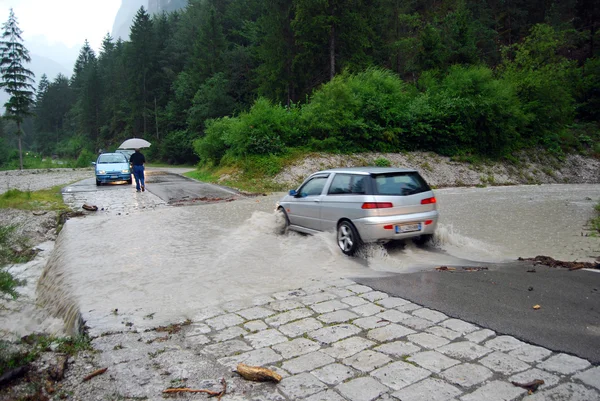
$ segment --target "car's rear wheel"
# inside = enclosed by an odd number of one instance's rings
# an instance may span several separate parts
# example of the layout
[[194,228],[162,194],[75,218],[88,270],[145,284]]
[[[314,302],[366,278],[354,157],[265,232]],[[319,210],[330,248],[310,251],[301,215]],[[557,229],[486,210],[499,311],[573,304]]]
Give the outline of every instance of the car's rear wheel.
[[413,242],[417,245],[419,246],[423,246],[427,244],[433,237],[433,235],[431,234],[424,234],[417,237],[413,238]]
[[337,239],[338,245],[344,254],[351,256],[355,254],[360,247],[361,243],[362,243],[359,235],[356,229],[353,224],[349,221],[343,221],[338,224],[337,233]]

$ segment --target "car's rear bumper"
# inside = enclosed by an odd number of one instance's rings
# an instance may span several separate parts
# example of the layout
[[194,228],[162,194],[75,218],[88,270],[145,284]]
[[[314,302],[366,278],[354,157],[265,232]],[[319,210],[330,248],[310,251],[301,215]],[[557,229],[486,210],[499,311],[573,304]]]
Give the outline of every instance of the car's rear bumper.
[[[371,242],[395,240],[417,237],[421,235],[434,234],[438,222],[439,214],[437,210],[427,212],[396,216],[370,217],[353,220],[356,227],[363,242]],[[408,225],[406,224],[420,224],[420,229],[416,231],[397,233],[396,226]]]

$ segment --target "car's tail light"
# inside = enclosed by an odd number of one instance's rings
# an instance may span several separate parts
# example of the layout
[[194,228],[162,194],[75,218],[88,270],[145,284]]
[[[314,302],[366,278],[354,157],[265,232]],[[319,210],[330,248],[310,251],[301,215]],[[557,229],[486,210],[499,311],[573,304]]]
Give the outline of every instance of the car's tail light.
[[387,230],[390,230],[394,228],[394,226],[392,225],[385,225],[383,228]]
[[362,209],[373,209],[388,208],[392,208],[393,204],[390,202],[366,202],[362,204]]
[[433,222],[433,220],[427,220],[423,223],[426,225],[431,225]]
[[425,205],[426,204],[435,204],[437,202],[435,197],[430,197],[432,198],[428,198],[421,200],[421,204]]

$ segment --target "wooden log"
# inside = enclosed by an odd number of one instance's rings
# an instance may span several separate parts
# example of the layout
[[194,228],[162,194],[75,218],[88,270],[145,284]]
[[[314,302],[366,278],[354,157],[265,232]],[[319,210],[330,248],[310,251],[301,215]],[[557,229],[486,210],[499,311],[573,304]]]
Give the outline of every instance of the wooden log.
[[108,368],[104,368],[97,370],[88,375],[83,378],[83,382],[88,381],[94,377],[102,374],[106,372]]
[[272,381],[278,383],[282,380],[282,376],[271,370],[266,368],[260,367],[251,366],[241,363],[237,365],[236,372],[244,378],[248,380],[261,382],[266,381]]

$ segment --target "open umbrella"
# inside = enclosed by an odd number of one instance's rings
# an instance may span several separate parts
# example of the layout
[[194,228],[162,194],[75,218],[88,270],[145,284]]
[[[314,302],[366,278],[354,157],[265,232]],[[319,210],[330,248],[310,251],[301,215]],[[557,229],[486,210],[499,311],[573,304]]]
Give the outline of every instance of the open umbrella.
[[151,143],[143,139],[139,138],[132,138],[124,141],[119,147],[119,149],[135,149],[146,148],[151,146]]

